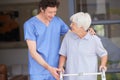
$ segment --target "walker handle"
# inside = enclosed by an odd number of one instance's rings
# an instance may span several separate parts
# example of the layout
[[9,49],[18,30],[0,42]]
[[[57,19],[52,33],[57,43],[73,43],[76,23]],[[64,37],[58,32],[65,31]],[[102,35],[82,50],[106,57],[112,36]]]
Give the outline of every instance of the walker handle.
[[104,69],[100,70],[102,71],[101,78],[102,80],[106,80],[105,70]]
[[60,80],[63,80],[63,72],[61,70],[60,75]]

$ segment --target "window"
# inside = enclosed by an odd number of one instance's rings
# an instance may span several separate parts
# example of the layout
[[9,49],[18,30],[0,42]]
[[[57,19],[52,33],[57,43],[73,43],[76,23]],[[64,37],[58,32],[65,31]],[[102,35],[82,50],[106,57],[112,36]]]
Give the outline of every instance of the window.
[[0,5],[0,48],[25,48],[27,47],[25,42],[24,40],[23,25],[25,21],[29,18],[33,16],[33,10],[37,9],[38,7],[38,2],[34,2],[30,3],[30,2],[28,3],[16,3],[18,4],[12,3],[8,4]]

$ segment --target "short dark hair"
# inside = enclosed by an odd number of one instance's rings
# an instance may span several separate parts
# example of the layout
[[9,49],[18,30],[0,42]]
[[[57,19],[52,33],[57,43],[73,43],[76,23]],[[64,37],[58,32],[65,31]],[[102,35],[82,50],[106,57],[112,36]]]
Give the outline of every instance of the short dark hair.
[[58,8],[60,3],[59,0],[40,0],[39,5],[39,10],[40,8],[44,10],[48,7],[57,7]]

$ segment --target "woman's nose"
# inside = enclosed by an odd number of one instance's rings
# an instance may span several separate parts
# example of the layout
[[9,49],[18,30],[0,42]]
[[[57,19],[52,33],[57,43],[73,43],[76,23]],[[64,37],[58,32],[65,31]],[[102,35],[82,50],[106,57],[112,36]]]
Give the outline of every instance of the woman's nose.
[[72,27],[72,24],[70,24],[70,27]]

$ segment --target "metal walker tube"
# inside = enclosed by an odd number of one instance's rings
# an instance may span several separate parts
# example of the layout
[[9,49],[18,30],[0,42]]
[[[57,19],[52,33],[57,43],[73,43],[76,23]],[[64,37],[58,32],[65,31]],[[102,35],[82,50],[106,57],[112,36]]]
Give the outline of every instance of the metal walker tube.
[[84,73],[72,74],[63,74],[61,71],[60,76],[60,80],[63,80],[63,77],[66,76],[81,76],[94,75],[101,75],[101,79],[103,80],[107,80],[106,79],[105,71],[103,69],[101,72],[95,73]]

